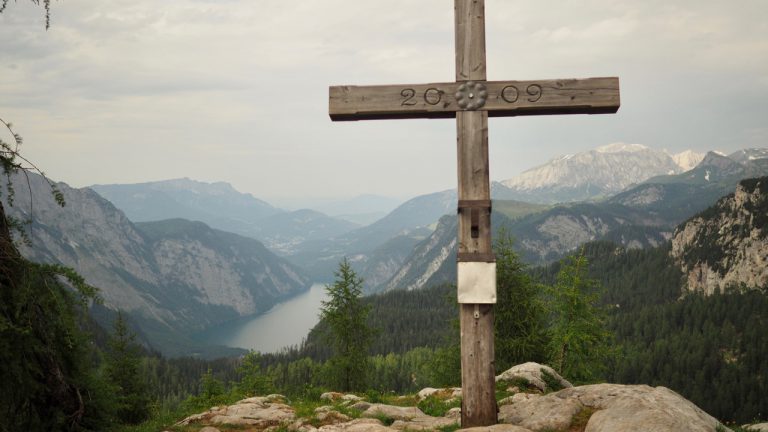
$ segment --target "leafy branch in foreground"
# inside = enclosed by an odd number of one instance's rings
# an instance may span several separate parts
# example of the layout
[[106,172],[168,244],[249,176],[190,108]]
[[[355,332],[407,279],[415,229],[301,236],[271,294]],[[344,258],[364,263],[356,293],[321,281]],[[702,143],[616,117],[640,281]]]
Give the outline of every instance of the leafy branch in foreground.
[[[40,175],[49,186],[54,199],[59,206],[64,207],[66,203],[63,194],[56,184],[51,181],[38,167],[20,154],[19,149],[23,142],[23,138],[19,134],[15,132],[11,123],[7,122],[0,118],[0,125],[6,128],[14,139],[12,144],[3,141],[0,137],[0,167],[6,179],[5,183],[5,187],[7,194],[6,200],[9,206],[14,206],[15,190],[13,183],[13,176],[19,172],[23,173],[25,179],[30,193],[29,211],[30,219],[22,221],[12,216],[6,215],[10,230],[19,234],[23,243],[30,243],[29,237],[23,227],[31,224],[31,219],[34,213],[34,208],[31,190],[31,186],[28,172],[33,171]],[[2,196],[2,189],[0,189],[0,199]]]
[[[96,288],[87,284],[83,277],[70,268],[57,264],[40,264],[31,262],[22,257],[15,245],[10,232],[14,228],[24,234],[20,223],[12,224],[0,202],[0,365],[0,413],[5,413],[0,431],[19,430],[105,430],[114,412],[113,393],[94,366],[95,353],[85,330],[90,324],[86,312],[90,301],[99,301]],[[24,172],[31,192],[27,170],[41,171],[18,153],[23,138],[15,132],[10,124],[0,119],[1,124],[14,136],[11,144],[0,140],[0,167],[8,182],[8,205],[13,205],[13,174],[20,170]],[[54,197],[59,205],[64,205],[64,198],[60,191],[43,175],[53,191]]]

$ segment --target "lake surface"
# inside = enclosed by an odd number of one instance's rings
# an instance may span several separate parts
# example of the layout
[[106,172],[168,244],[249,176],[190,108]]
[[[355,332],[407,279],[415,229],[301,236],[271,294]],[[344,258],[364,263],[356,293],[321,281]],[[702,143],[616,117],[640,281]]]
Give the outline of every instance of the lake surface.
[[282,303],[276,305],[265,313],[248,320],[231,323],[208,330],[201,337],[204,341],[215,344],[255,350],[265,353],[278,351],[284,347],[300,344],[312,327],[319,322],[319,317],[321,302],[327,299],[324,284],[314,284],[308,291]]

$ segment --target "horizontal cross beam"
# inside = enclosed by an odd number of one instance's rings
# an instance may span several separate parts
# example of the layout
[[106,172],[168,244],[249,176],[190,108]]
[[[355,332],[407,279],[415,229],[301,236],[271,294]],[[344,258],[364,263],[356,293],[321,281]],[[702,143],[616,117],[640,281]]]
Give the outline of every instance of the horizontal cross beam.
[[615,113],[620,106],[619,79],[615,77],[525,81],[492,81],[366,86],[333,86],[329,88],[329,114],[333,121],[415,118],[454,118],[457,111],[487,111],[490,117],[557,114],[592,114]]

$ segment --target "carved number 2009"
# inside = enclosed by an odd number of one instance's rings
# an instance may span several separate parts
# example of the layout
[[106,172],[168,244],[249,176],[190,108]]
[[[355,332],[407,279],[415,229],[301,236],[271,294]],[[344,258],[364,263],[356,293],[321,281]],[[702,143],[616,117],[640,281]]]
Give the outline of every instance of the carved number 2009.
[[[442,99],[444,91],[437,88],[428,88],[422,96],[425,103],[432,105],[437,105]],[[513,85],[508,85],[502,89],[500,96],[506,103],[514,103],[518,101],[520,94],[519,89]],[[415,106],[419,100],[415,99],[417,93],[415,89],[411,88],[405,88],[400,93],[403,99],[400,106]],[[537,102],[542,97],[542,87],[537,84],[532,84],[527,87],[525,91],[529,97],[526,99],[530,102]]]
[[[432,105],[437,105],[441,101],[444,91],[436,88],[428,88],[423,95],[423,99],[427,104]],[[416,95],[416,90],[412,88],[407,88],[402,90],[400,94],[404,99],[401,103],[402,106],[412,106],[417,104],[417,100],[413,100]]]

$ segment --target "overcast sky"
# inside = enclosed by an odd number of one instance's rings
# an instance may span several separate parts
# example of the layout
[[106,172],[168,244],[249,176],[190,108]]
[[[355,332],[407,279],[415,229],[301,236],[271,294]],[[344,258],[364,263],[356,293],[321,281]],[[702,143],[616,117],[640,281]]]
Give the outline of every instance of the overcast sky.
[[[404,120],[331,123],[327,114],[328,85],[446,82],[454,80],[453,2],[449,0],[66,0],[52,2],[52,27],[45,32],[43,9],[25,0],[17,0],[0,17],[0,118],[12,122],[25,140],[23,152],[53,178],[77,186],[111,183],[132,183],[183,177],[204,181],[227,181],[242,191],[279,203],[287,198],[348,197],[365,193],[404,197],[456,187],[455,122],[451,120]],[[490,120],[491,179],[501,181],[555,157],[615,142],[638,143],[675,152],[687,149],[733,151],[746,147],[768,147],[768,1],[592,0],[572,1],[486,0],[488,71],[490,81],[620,76],[622,106],[617,114],[500,118]]]

